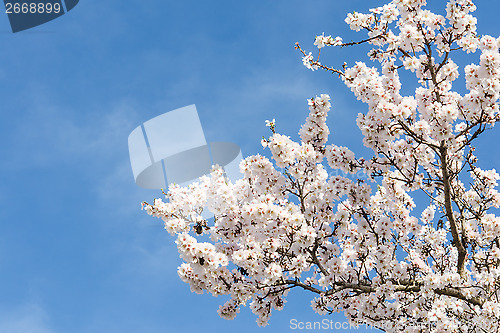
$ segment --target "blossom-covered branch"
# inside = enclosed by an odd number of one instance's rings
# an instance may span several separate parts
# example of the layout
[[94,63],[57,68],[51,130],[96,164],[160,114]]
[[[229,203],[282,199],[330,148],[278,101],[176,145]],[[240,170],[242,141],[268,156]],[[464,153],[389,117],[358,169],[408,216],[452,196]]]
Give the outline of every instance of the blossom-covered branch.
[[[300,143],[278,132],[275,119],[267,122],[273,135],[262,140],[262,145],[270,151],[271,159],[258,155],[248,157],[239,165],[243,177],[235,183],[229,182],[220,167],[188,187],[171,186],[164,200],[156,199],[153,204],[143,203],[147,213],[162,219],[168,232],[177,236],[177,246],[184,263],[177,269],[181,279],[190,284],[192,291],[231,296],[220,308],[219,315],[233,320],[242,306],[249,304],[260,325],[266,325],[273,310],[282,310],[289,292],[300,288],[314,295],[312,306],[320,314],[343,312],[353,323],[364,323],[383,328],[386,332],[498,332],[500,325],[500,218],[495,214],[500,205],[500,195],[496,189],[500,175],[494,170],[482,169],[475,154],[476,139],[499,120],[500,76],[500,39],[487,35],[479,36],[476,31],[475,6],[470,0],[450,0],[446,6],[446,18],[425,9],[426,0],[395,0],[366,14],[354,12],[347,15],[346,22],[352,30],[367,32],[367,37],[348,43],[340,37],[316,36],[317,58],[296,44],[305,66],[311,70],[322,69],[337,74],[354,95],[368,106],[367,112],[358,114],[357,124],[363,135],[363,143],[374,152],[370,156],[358,157],[348,148],[328,143],[329,130],[326,120],[331,108],[329,95],[309,99],[309,114],[299,133]],[[366,44],[373,48],[368,53],[375,67],[359,62],[350,67],[346,63],[339,69],[321,64],[319,52],[328,47],[358,47]],[[460,76],[460,68],[453,60],[455,53],[480,51],[480,63],[464,66],[466,94],[453,91],[453,84]],[[412,71],[419,84],[412,96],[402,96],[399,71]],[[204,219],[203,210],[213,212],[214,219]]]

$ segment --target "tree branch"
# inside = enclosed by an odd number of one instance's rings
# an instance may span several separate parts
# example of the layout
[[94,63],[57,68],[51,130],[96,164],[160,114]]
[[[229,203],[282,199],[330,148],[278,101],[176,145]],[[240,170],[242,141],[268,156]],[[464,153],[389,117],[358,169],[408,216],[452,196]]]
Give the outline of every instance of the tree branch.
[[466,255],[467,253],[459,234],[455,219],[453,215],[453,211],[451,199],[451,192],[450,177],[448,172],[447,157],[447,148],[443,140],[440,147],[440,156],[442,176],[444,191],[444,202],[446,213],[447,218],[450,224],[451,233],[453,238],[453,243],[456,248],[458,252],[458,256],[457,271],[463,279],[465,276],[465,272],[464,268]]
[[[334,288],[326,291],[322,291],[319,289],[304,283],[298,280],[289,280],[284,281],[288,284],[299,287],[317,294],[326,296],[334,294],[345,289],[349,289],[363,293],[373,293],[377,290],[374,286],[360,284],[341,282],[336,283],[337,288]],[[434,292],[438,295],[451,297],[460,299],[470,304],[482,307],[485,302],[485,300],[479,297],[469,297],[457,288],[449,287],[440,288],[434,289]],[[394,292],[406,292],[417,293],[421,291],[423,284],[408,280],[409,281],[399,281],[399,284],[394,285]]]

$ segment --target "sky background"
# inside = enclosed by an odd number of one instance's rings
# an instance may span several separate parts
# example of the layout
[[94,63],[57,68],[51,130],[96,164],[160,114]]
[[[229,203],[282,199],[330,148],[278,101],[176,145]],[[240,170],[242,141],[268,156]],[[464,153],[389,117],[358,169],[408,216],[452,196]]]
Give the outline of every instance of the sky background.
[[[331,94],[333,109],[329,116],[330,142],[351,147],[359,156],[365,153],[355,121],[357,113],[367,110],[335,76],[324,72],[311,72],[302,65],[301,56],[293,47],[296,41],[309,51],[315,51],[314,36],[323,33],[343,36],[345,41],[365,37],[349,30],[344,21],[346,13],[354,11],[366,12],[370,6],[383,5],[383,1],[285,0],[269,1],[131,0],[81,1],[70,13],[41,26],[13,35],[6,14],[0,13],[0,38],[3,46],[0,55],[0,153],[0,333],[120,333],[213,332],[292,332],[289,321],[343,320],[343,316],[319,317],[310,310],[311,295],[298,290],[290,296],[284,310],[273,314],[268,328],[257,328],[254,314],[246,307],[233,322],[220,319],[216,311],[226,299],[192,293],[176,274],[180,260],[172,237],[163,228],[162,222],[140,211],[140,203],[160,196],[160,191],[142,189],[135,185],[128,156],[127,137],[132,130],[145,121],[170,110],[196,103],[207,140],[239,143],[244,156],[263,153],[260,138],[270,134],[264,120],[276,118],[278,131],[295,138],[308,113],[307,99],[323,93]],[[477,0],[478,33],[499,36],[498,1]],[[367,49],[330,49],[324,52],[323,62],[338,67],[346,60],[350,66],[357,60],[366,60]],[[491,130],[481,139],[482,149],[477,151],[484,168],[498,166],[497,141],[500,135]],[[470,56],[466,62],[479,62],[476,54]],[[433,6],[444,6],[444,1],[432,0]]]

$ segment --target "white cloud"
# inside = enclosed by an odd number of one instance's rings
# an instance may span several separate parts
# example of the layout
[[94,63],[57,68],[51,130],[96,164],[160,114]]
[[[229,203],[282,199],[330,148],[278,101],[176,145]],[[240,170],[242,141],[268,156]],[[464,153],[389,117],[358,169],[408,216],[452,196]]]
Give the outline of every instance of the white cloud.
[[11,333],[54,333],[54,330],[50,328],[49,321],[49,317],[42,307],[35,303],[29,303],[20,307],[0,314],[0,332]]

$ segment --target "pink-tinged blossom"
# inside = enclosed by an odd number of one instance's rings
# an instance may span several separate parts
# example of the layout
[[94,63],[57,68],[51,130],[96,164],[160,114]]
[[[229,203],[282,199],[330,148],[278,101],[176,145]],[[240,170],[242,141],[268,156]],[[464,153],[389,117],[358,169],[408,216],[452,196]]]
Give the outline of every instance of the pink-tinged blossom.
[[[300,48],[304,65],[311,70],[323,68],[339,76],[343,82],[367,107],[356,119],[364,144],[371,152],[362,157],[347,147],[329,141],[330,129],[326,121],[332,106],[330,96],[324,94],[307,100],[309,112],[299,132],[300,142],[277,132],[275,119],[266,122],[273,134],[260,142],[270,153],[270,158],[259,155],[249,156],[240,163],[241,179],[232,184],[219,166],[187,188],[171,184],[165,198],[142,206],[148,214],[160,218],[169,234],[176,235],[176,245],[183,263],[177,268],[180,279],[189,284],[192,292],[226,296],[230,299],[218,309],[219,316],[233,320],[243,306],[248,305],[262,327],[268,324],[273,310],[282,310],[289,292],[300,288],[313,293],[312,309],[320,314],[343,312],[351,322],[383,327],[387,332],[497,332],[500,324],[500,220],[495,209],[500,207],[500,194],[497,189],[500,176],[495,169],[481,167],[475,152],[476,138],[499,120],[500,76],[499,39],[488,35],[478,36],[474,12],[476,8],[471,0],[449,0],[446,6],[446,18],[425,9],[426,0],[394,0],[365,14],[355,12],[347,15],[346,22],[352,30],[367,33],[360,42],[342,43],[342,37],[316,36],[314,45],[320,49],[326,46],[353,46],[364,42],[371,45],[369,56],[376,63],[369,66],[359,61],[338,69],[324,66]],[[464,66],[463,71],[452,58],[458,49],[466,53],[478,51],[479,63]],[[412,96],[404,96],[400,74],[406,70],[419,84]],[[465,83],[466,90],[463,95],[452,90],[456,81]],[[214,219],[206,219],[206,211],[214,215]],[[343,125],[336,122],[331,130]]]

